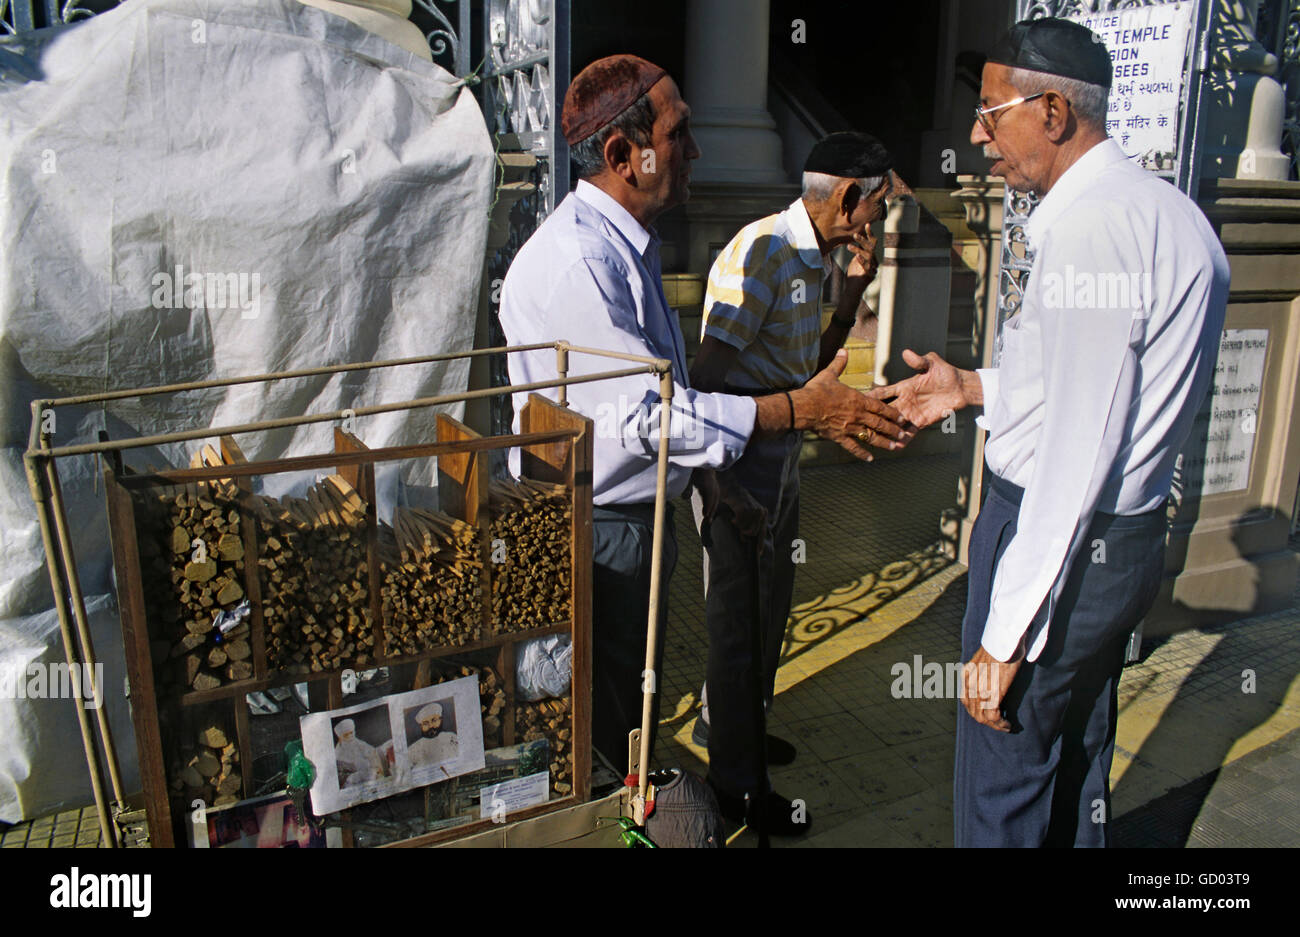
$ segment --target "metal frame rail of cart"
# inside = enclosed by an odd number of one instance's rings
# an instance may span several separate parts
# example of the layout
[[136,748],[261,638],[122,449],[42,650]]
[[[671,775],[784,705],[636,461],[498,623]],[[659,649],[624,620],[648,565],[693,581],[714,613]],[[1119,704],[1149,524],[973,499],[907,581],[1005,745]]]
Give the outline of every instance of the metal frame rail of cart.
[[[360,495],[366,506],[369,619],[375,631],[374,652],[366,668],[428,661],[496,647],[498,672],[507,685],[507,733],[513,716],[514,642],[570,629],[574,642],[572,697],[572,792],[513,815],[507,830],[522,822],[558,816],[569,832],[589,795],[592,423],[567,408],[567,386],[645,374],[658,375],[664,418],[660,419],[650,605],[647,617],[647,668],[654,661],[667,475],[668,438],[673,386],[670,361],[582,347],[562,341],[279,372],[32,401],[32,427],[24,462],[37,511],[66,661],[71,671],[90,674],[89,695],[103,692],[93,685],[96,658],[59,478],[58,459],[89,455],[103,457],[112,548],[118,577],[119,605],[151,846],[174,845],[174,819],[170,803],[142,582],[132,491],[226,481],[247,497],[254,476],[325,469],[339,472]],[[520,446],[523,476],[565,486],[572,508],[570,622],[521,632],[497,634],[490,619],[491,591],[487,566],[483,570],[484,637],[479,642],[391,656],[386,653],[376,556],[377,522],[373,466],[398,460],[438,457],[439,498],[445,511],[487,533],[487,450]],[[556,351],[557,379],[314,414],[116,440],[53,447],[45,416],[59,408],[190,391],[546,349]],[[411,410],[558,387],[559,406],[534,393],[521,415],[521,434],[483,438],[456,421],[440,414],[437,442],[370,450],[351,435],[335,429],[335,451],[252,463],[229,460],[223,465],[128,474],[121,461],[124,450],[220,438],[227,454],[237,453],[233,436],[384,413]],[[247,762],[250,732],[245,693],[305,681],[330,709],[343,705],[341,669],[303,675],[274,671],[268,666],[259,599],[256,527],[240,505],[245,555],[243,588],[251,604],[252,676],[206,691],[190,691],[166,702],[180,708],[229,704],[236,743]],[[75,706],[104,844],[118,847],[140,811],[128,802],[105,708],[96,708],[94,723],[84,707]],[[409,838],[391,845],[432,845],[492,831],[491,819]],[[636,366],[569,378],[569,355],[577,353],[630,362]],[[639,738],[633,732],[633,768],[645,763],[650,735],[648,694]],[[640,772],[639,790],[623,798],[632,815],[641,822],[647,773]],[[241,797],[252,796],[253,765],[244,764]],[[496,839],[505,842],[509,835],[498,827]]]

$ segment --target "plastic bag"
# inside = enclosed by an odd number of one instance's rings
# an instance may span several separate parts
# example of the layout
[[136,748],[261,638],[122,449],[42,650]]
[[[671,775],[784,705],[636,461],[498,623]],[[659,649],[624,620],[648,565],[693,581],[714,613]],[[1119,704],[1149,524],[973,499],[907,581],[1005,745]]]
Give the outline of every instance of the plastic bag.
[[553,697],[560,697],[568,693],[571,683],[572,644],[568,635],[552,635],[525,642],[516,649],[516,697],[530,702]]

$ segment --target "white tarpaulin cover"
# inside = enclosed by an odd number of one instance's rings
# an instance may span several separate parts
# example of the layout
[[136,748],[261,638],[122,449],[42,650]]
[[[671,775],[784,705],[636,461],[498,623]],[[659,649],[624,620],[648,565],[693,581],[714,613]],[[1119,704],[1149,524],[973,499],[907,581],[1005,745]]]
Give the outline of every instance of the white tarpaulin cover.
[[[476,101],[453,76],[342,19],[286,0],[131,0],[99,17],[0,45],[0,423],[0,667],[23,667],[34,657],[62,660],[40,534],[22,465],[33,399],[339,363],[469,349],[495,171],[491,141]],[[54,445],[91,441],[102,428],[115,438],[355,407],[464,390],[468,365],[460,362],[175,395],[56,414]],[[0,820],[14,821],[91,798],[72,702],[0,698]],[[85,592],[100,617],[113,616],[111,560],[98,466],[88,457],[59,462]],[[434,412],[425,411],[356,418],[355,432],[371,447],[432,440]],[[250,459],[331,450],[332,426],[239,437]],[[120,678],[107,689],[129,786],[138,785]],[[128,456],[137,465],[187,462],[194,445]],[[120,635],[112,627],[96,629],[101,658],[120,657]]]

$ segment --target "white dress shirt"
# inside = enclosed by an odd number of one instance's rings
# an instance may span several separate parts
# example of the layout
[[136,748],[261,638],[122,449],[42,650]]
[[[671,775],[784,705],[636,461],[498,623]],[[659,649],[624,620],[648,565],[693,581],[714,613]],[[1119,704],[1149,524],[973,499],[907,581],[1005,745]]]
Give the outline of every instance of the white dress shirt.
[[1224,319],[1229,277],[1227,261],[1216,236],[1198,207],[1170,184],[1130,163],[1118,146],[1109,139],[1093,147],[1060,177],[1031,215],[1025,231],[1035,256],[1020,312],[1004,324],[999,367],[979,371],[986,404],[980,424],[990,432],[984,455],[993,473],[1025,490],[1016,530],[996,570],[982,646],[998,660],[1010,659],[1044,602],[1048,602],[1044,627],[1034,636],[1027,658],[1034,661],[1041,651],[1072,560],[1077,555],[1094,513],[1135,514],[1159,508],[1168,495],[1178,454],[1209,387]]
[[[566,340],[586,347],[669,359],[673,364],[674,392],[670,422],[669,498],[683,492],[695,467],[726,468],[741,455],[754,429],[757,408],[752,398],[689,390],[684,343],[676,315],[662,293],[658,238],[602,190],[582,180],[520,250],[506,276],[501,293],[500,322],[510,345]],[[595,423],[593,501],[597,504],[639,504],[655,500],[660,404],[657,376],[647,374],[568,387],[569,406]],[[556,378],[556,355],[552,349],[508,355],[511,383],[527,383]],[[628,362],[575,353],[570,355],[570,377],[627,368]],[[514,399],[516,433],[527,394],[516,394]],[[512,470],[518,471],[517,451],[511,457]],[[545,397],[559,399],[556,390],[546,390]]]

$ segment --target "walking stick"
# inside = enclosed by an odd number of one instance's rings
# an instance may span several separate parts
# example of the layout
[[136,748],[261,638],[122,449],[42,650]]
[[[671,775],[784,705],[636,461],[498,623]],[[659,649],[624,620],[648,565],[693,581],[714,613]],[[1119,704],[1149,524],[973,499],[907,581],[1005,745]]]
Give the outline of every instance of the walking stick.
[[762,559],[764,551],[765,538],[761,530],[753,539],[753,614],[751,618],[751,640],[753,665],[755,669],[754,692],[754,723],[755,729],[754,750],[757,784],[757,792],[750,805],[751,819],[759,838],[759,848],[770,848],[768,829],[768,764],[766,748],[766,711],[763,688],[764,682],[762,675],[763,659],[763,641],[760,611],[762,607]]

